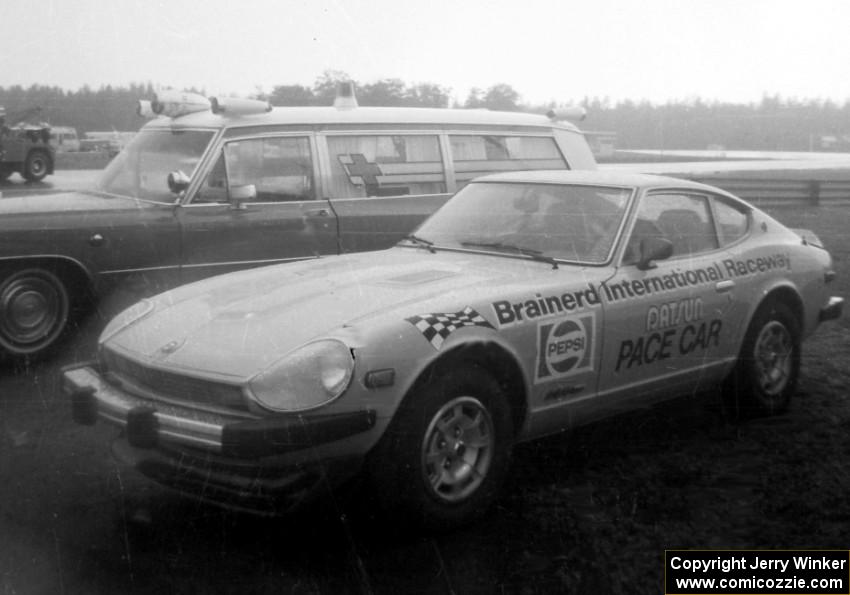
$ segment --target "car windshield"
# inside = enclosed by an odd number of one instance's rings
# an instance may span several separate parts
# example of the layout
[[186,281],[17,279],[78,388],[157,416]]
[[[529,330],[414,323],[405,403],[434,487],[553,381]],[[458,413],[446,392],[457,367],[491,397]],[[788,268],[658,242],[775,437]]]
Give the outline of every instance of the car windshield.
[[584,185],[480,182],[468,185],[459,192],[416,231],[416,237],[432,242],[436,247],[455,248],[499,252],[601,265],[608,260],[633,189]]
[[168,174],[178,169],[191,178],[200,159],[213,137],[215,131],[205,130],[152,130],[140,131],[127,146],[105,169],[95,189],[103,192],[154,201],[172,203],[176,196],[170,191],[167,181]]

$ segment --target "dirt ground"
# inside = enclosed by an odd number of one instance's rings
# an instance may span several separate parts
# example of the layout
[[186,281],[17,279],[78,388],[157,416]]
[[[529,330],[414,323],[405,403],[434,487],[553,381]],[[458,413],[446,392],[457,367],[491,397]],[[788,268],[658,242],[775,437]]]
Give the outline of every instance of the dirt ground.
[[[823,325],[805,345],[799,392],[786,415],[736,425],[724,420],[715,395],[693,395],[516,449],[511,483],[495,510],[480,524],[440,537],[388,537],[363,516],[333,504],[274,521],[227,512],[170,493],[112,462],[108,445],[115,432],[102,424],[93,429],[75,426],[57,385],[60,366],[90,357],[100,321],[93,320],[56,360],[34,369],[2,372],[0,383],[0,594],[249,593],[660,593],[665,548],[849,548],[850,541],[850,317]],[[850,296],[850,210],[849,206],[773,210],[773,215],[791,227],[808,227],[820,235],[836,259],[835,295]]]

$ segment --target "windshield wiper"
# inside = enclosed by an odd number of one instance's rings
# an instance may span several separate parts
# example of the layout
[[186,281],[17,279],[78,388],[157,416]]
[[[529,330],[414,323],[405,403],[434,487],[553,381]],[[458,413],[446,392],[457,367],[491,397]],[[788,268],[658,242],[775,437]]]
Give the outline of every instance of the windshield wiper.
[[507,251],[512,251],[522,255],[527,256],[536,261],[551,264],[554,270],[558,268],[558,262],[552,257],[544,254],[538,250],[500,242],[485,242],[465,241],[460,244],[465,247],[476,247]]
[[404,239],[412,242],[427,249],[432,253],[437,253],[433,246],[434,242],[420,237],[414,234],[408,234]]

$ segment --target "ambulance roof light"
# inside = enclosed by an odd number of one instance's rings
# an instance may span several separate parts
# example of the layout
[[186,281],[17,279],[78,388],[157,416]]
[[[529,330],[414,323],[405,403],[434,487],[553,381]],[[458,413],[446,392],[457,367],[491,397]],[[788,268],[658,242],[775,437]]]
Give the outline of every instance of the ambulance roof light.
[[139,100],[137,103],[137,107],[136,111],[138,115],[149,119],[157,117],[158,115],[153,109],[152,105],[152,101],[146,100]]
[[195,93],[181,92],[173,90],[165,90],[156,93],[154,100],[150,102],[151,110],[156,114],[173,118],[188,114],[211,109],[210,101],[201,95]]
[[270,112],[273,108],[269,102],[261,100],[224,97],[219,98],[214,97],[210,98],[211,109],[214,114],[235,115],[246,115],[264,113]]
[[567,107],[560,107],[551,109],[546,113],[547,117],[554,121],[562,120],[573,121],[581,121],[585,119],[587,114],[586,109],[580,106],[569,106]]
[[333,106],[338,109],[352,109],[358,107],[358,103],[355,94],[355,87],[352,81],[339,82],[336,99],[335,97]]
[[273,108],[269,102],[260,100],[233,98],[207,98],[199,94],[169,90],[157,91],[152,100],[139,100],[136,109],[138,115],[148,118],[164,117],[175,118],[185,115],[210,110],[216,114],[223,114],[227,116],[237,116],[270,112]]

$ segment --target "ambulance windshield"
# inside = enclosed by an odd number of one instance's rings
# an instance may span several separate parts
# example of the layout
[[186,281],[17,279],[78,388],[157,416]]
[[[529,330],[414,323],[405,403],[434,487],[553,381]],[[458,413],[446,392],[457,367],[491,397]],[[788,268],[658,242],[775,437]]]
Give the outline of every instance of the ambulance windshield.
[[191,179],[202,156],[213,137],[214,132],[210,130],[174,130],[152,129],[140,131],[121,153],[113,159],[104,171],[95,189],[102,192],[164,203],[174,203],[175,197],[168,186],[168,173],[177,170],[185,172]]

